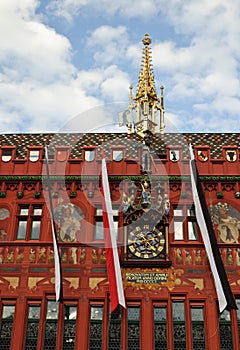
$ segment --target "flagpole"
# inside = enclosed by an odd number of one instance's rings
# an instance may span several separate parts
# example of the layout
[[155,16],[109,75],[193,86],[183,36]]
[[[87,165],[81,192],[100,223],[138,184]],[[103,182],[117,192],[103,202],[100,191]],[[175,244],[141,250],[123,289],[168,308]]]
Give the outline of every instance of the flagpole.
[[55,285],[56,301],[58,302],[62,302],[63,297],[62,292],[62,283],[61,262],[58,248],[57,243],[57,232],[56,225],[54,219],[54,212],[51,193],[50,178],[49,170],[48,155],[48,150],[46,144],[45,147],[46,173],[47,183],[48,195],[50,211],[51,224],[53,240],[54,253],[55,271]]

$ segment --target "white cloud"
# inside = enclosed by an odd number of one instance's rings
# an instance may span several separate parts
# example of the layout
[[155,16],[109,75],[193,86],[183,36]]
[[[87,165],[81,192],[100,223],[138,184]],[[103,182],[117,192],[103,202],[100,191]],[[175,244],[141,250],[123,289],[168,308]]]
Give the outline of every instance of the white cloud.
[[235,0],[229,0],[224,2],[221,0],[214,0],[210,1],[206,0],[198,1],[193,0],[187,1],[171,0],[167,2],[159,0],[158,5],[160,6],[164,4],[162,7],[162,12],[166,15],[168,20],[174,25],[176,30],[180,33],[187,34],[196,34],[207,39],[212,35],[216,38],[216,42],[220,40],[220,44],[223,42],[222,37],[234,32],[239,32],[239,27],[238,23],[240,10],[239,5]]
[[[35,12],[39,3],[34,0],[25,0],[18,6],[19,2],[0,3],[0,29],[0,63],[0,118],[1,124],[0,131],[16,132],[21,131],[27,132],[36,131],[55,131],[70,118],[106,101],[124,100],[127,96],[128,82],[128,75],[114,66],[78,71],[71,62],[72,56],[72,45],[66,37],[57,33],[54,29],[40,22],[41,18]],[[112,37],[113,42],[117,41],[124,33],[124,28],[118,27]],[[83,119],[81,127],[88,127],[89,119]],[[3,27],[8,30],[8,37],[3,35]],[[101,33],[99,32],[99,39],[101,38]],[[97,34],[95,31],[95,40]]]
[[169,74],[173,74],[178,71],[188,71],[194,64],[193,59],[194,61],[194,55],[193,57],[192,49],[188,47],[180,48],[176,46],[176,43],[168,41],[167,43],[166,41],[155,45],[154,44],[152,49],[153,53],[154,65],[156,68],[169,73]]
[[83,90],[76,86],[76,81],[69,81],[69,85],[64,85],[58,82],[46,85],[36,83],[38,82],[28,81],[17,83],[0,84],[1,105],[0,112],[0,117],[5,116],[1,125],[1,132],[7,124],[10,130],[17,132],[19,130],[23,132],[38,131],[57,130],[61,125],[65,123],[66,119],[94,106],[94,105],[99,104],[99,100],[91,96],[87,96]]
[[[91,105],[94,99],[86,96],[84,92],[80,90],[76,92],[73,85],[75,68],[71,63],[71,43],[63,36],[58,34],[54,29],[50,28],[39,22],[39,17],[34,14],[39,3],[35,0],[13,1],[12,2],[0,2],[0,62],[1,66],[0,83],[0,117],[5,119],[1,122],[1,128],[8,125],[10,130],[14,130],[25,129],[26,131],[34,129],[41,130],[55,124],[72,112],[76,112],[80,108],[86,108],[87,104]],[[4,35],[7,31],[8,35]]]
[[91,34],[88,40],[88,46],[94,48],[94,59],[98,65],[108,65],[114,62],[115,64],[120,60],[125,58],[126,51],[128,47],[129,42],[126,27],[122,26],[114,27],[107,25],[103,25],[94,30]]
[[[13,7],[11,1],[8,9],[4,2],[0,2],[0,12],[1,16],[0,27],[0,62],[3,72],[10,67],[18,79],[22,79],[26,76],[30,75],[39,80],[50,81],[59,77],[64,80],[70,73],[74,74],[74,68],[71,63],[71,45],[67,38],[58,34],[55,30],[44,25],[38,21],[38,17],[29,19],[25,19],[28,8],[32,16],[33,4],[37,5],[37,1],[29,0],[24,11],[23,3],[21,9],[23,11],[18,11]],[[25,13],[25,17],[22,16],[22,12]]]
[[53,0],[51,1],[50,1],[47,7],[48,10],[53,13],[58,17],[63,18],[68,22],[72,21],[73,17],[78,16],[80,13],[80,9],[85,6],[92,2],[91,1],[85,0]]
[[122,71],[115,65],[111,65],[105,69],[101,68],[94,69],[89,71],[79,72],[78,76],[78,80],[82,86],[86,91],[98,96],[102,101],[109,102],[109,101],[113,102],[126,101],[128,97],[129,91],[128,89],[130,84],[128,74]]
[[214,72],[209,74],[205,77],[201,83],[200,88],[201,93],[205,95],[206,96],[212,96],[221,95],[223,98],[225,95],[232,96],[237,95],[237,94],[240,90],[240,85],[239,80],[233,78],[225,75],[224,72],[218,71],[219,72]]
[[[83,17],[89,18],[87,29],[83,28],[81,44],[85,45],[83,38],[88,37],[85,53],[94,58],[94,64],[87,69],[83,66],[78,70],[73,63],[73,45],[69,39],[48,24],[44,24],[42,15],[37,13],[41,0],[0,1],[0,118],[2,131],[14,124],[25,131],[52,128],[59,125],[72,116],[99,104],[127,100],[129,83],[133,70],[136,86],[140,66],[142,45],[135,42],[136,36],[158,15],[165,17],[168,25],[176,31],[165,37],[162,33],[161,22],[152,37],[153,64],[156,80],[165,86],[165,106],[175,123],[177,114],[181,121],[180,126],[196,129],[196,125],[212,128],[219,125],[217,114],[236,125],[236,121],[239,115],[240,84],[239,80],[240,60],[240,48],[239,44],[240,32],[240,4],[234,0],[203,0],[199,2],[192,0],[185,1],[175,0],[134,0],[130,2],[126,0],[103,0],[99,2],[95,0],[59,0],[49,1],[48,10],[60,18],[64,17],[74,25],[73,19],[80,23]],[[95,24],[90,21],[92,13],[101,15]],[[211,121],[206,124],[206,114]],[[48,17],[49,24],[53,17]],[[195,115],[190,119],[191,113]]]
[[157,12],[157,7],[155,1],[153,0],[147,0],[149,1],[141,0],[133,0],[130,2],[127,0],[121,0],[123,1],[115,0],[112,1],[106,0],[104,1],[103,2],[104,6],[107,12],[112,14],[116,13],[120,13],[123,17],[131,18],[135,17],[144,18],[149,18],[156,15],[158,11]]
[[129,44],[126,50],[126,58],[131,60],[133,67],[139,67],[139,63],[141,62],[141,56],[142,58],[141,52],[142,54],[142,49],[141,47],[138,42],[138,44]]
[[92,32],[90,37],[89,40],[89,44],[92,45],[99,45],[103,46],[104,45],[108,45],[109,42],[114,42],[114,41],[122,43],[127,40],[127,32],[126,27],[122,26],[114,27],[107,25],[102,25]]
[[68,21],[72,21],[75,16],[79,16],[85,7],[91,8],[91,10],[105,15],[106,16],[118,14],[126,18],[132,18],[136,17],[148,19],[151,16],[156,16],[159,11],[158,5],[156,0],[133,0],[130,2],[127,0],[118,1],[120,0],[103,0],[99,1],[95,0],[52,0],[48,6],[48,10],[56,16],[61,17]]
[[[217,114],[209,116],[207,119],[203,119],[202,114],[198,113],[197,113],[192,115],[188,122],[189,127],[190,131],[194,130],[196,132],[217,132],[221,133],[232,132],[238,132],[239,128],[239,118],[237,117],[232,117],[231,120],[226,120],[226,118],[222,115]],[[208,114],[208,108],[206,108],[207,112]]]
[[[180,103],[185,100],[185,108],[198,110],[198,117],[192,125],[195,129],[204,128],[221,128],[219,121],[215,123],[215,114],[229,119],[229,126],[239,113],[239,100],[240,92],[239,73],[240,49],[239,45],[240,29],[238,24],[240,19],[240,6],[233,1],[223,2],[219,0],[198,2],[194,1],[181,2],[173,0],[166,3],[163,9],[168,19],[178,33],[185,36],[185,44],[181,47],[178,42],[166,41],[153,45],[155,69],[167,79],[168,85],[167,97],[169,106],[176,101]],[[227,127],[223,122],[222,131]],[[188,126],[192,123],[186,119]],[[209,120],[206,124],[206,115]]]
[[127,74],[119,70],[116,66],[112,66],[107,71],[109,74],[110,72],[109,77],[105,79],[101,85],[102,96],[104,96],[108,99],[109,98],[114,101],[118,102],[127,101],[127,98],[129,94],[129,90],[128,89],[130,85],[129,78]]
[[12,18],[16,16],[25,20],[30,20],[37,15],[35,13],[36,8],[40,5],[40,0],[22,0],[20,1],[16,0],[13,0],[9,1],[4,1],[0,2],[1,14],[3,13],[5,15],[2,19],[3,21],[9,17],[13,17]]
[[[232,117],[230,121],[229,119],[229,126],[231,125],[231,121],[235,119],[237,119],[239,124],[240,99],[238,98],[226,96],[222,96],[224,97],[219,97],[215,98],[213,102],[211,104],[211,113],[216,115],[219,121],[227,112],[232,114]],[[205,113],[209,112],[209,106],[206,102],[205,104],[196,104],[194,105],[194,109],[198,112]],[[227,127],[226,123],[224,123],[224,127]]]

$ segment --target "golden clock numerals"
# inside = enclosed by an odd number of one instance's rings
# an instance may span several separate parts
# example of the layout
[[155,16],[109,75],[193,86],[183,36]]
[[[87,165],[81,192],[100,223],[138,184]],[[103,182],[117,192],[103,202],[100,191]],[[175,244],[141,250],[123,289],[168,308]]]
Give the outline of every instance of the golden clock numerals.
[[133,254],[135,251],[135,247],[132,245],[131,246],[130,244],[129,249]]
[[140,258],[141,257],[141,253],[136,251],[133,253],[138,257]]

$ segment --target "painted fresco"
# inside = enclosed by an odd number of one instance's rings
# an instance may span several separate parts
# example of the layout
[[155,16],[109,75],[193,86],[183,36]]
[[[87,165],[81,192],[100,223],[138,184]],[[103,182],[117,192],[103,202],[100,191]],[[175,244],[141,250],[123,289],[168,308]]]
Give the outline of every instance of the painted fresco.
[[79,241],[81,226],[81,221],[84,217],[83,213],[81,209],[75,205],[71,204],[63,204],[65,205],[60,205],[55,208],[54,211],[54,217],[57,222],[58,226],[58,237],[59,241],[68,242],[74,242]]
[[8,226],[10,214],[9,210],[6,208],[2,208],[4,207],[0,208],[0,241],[4,241],[8,240],[8,235],[7,230],[8,232]]
[[236,209],[225,202],[219,202],[211,208],[211,216],[214,227],[217,231],[218,237],[218,243],[226,243],[230,244],[235,243],[239,243],[240,241],[239,237],[240,229],[240,213]]

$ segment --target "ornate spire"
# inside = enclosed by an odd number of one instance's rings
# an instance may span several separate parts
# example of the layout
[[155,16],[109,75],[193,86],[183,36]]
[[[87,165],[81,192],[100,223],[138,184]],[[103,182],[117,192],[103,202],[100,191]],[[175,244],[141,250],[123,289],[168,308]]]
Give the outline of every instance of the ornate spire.
[[[150,44],[152,42],[148,34],[144,34],[146,35],[142,41],[144,46],[143,51],[142,63],[141,68],[139,75],[138,84],[135,97],[132,100],[132,87],[130,87],[130,102],[129,107],[136,110],[136,132],[142,136],[144,136],[144,132],[149,131],[154,134],[157,125],[156,122],[156,111],[159,110],[160,112],[160,133],[164,133],[164,123],[163,121],[164,117],[163,94],[163,87],[161,87],[161,94],[160,99],[158,98],[155,85],[154,73],[152,67],[152,61]],[[133,104],[133,100],[135,103]]]
[[134,99],[136,101],[140,100],[144,101],[148,100],[153,105],[154,101],[158,101],[158,99],[156,91],[154,77],[154,73],[152,67],[152,63],[151,50],[149,46],[150,45],[152,41],[146,33],[145,36],[143,40],[142,41],[144,45],[143,52],[142,67],[140,71],[138,85],[136,92],[136,95]]

